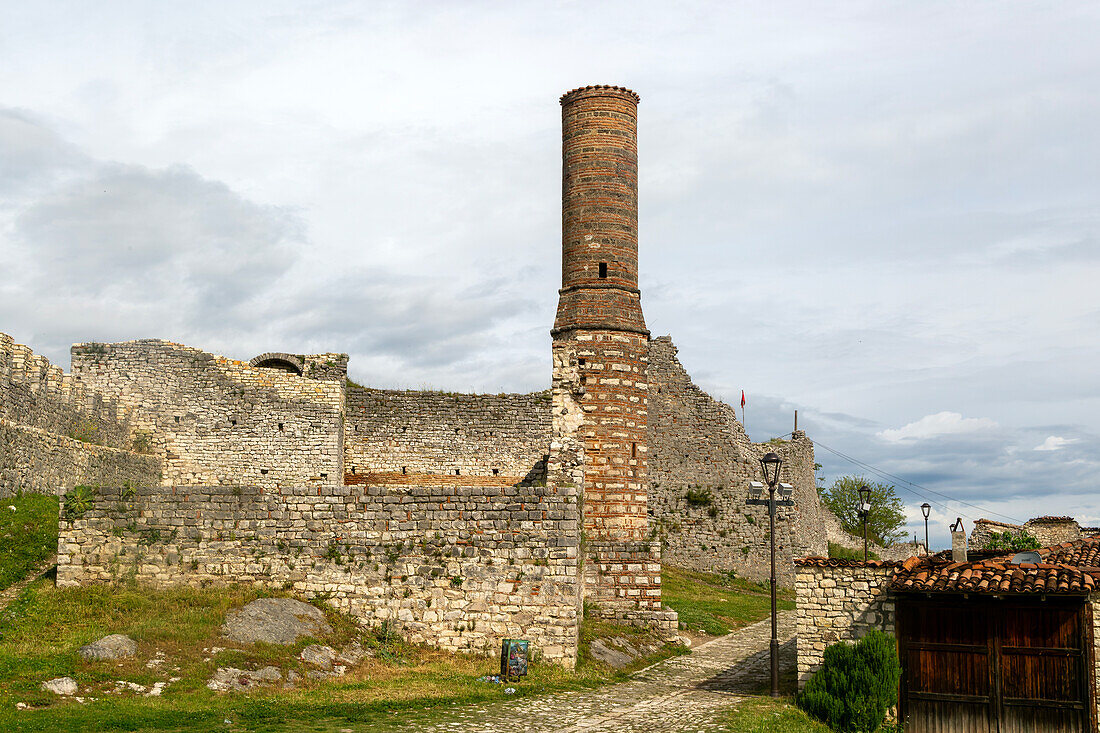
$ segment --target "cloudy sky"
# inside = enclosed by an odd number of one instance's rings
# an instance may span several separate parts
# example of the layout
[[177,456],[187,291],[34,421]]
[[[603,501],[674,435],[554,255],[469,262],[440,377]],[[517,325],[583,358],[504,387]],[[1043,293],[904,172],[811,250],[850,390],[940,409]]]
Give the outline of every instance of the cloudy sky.
[[647,320],[654,334],[671,333],[698,384],[730,402],[748,394],[747,429],[759,441],[790,431],[795,408],[829,479],[852,472],[888,474],[909,504],[913,532],[923,499],[934,503],[933,544],[944,544],[946,520],[1068,514],[1100,524],[1100,49],[1100,4],[1084,2],[598,3],[356,2],[27,3],[3,0],[0,37],[0,329],[66,367],[71,342],[161,337],[244,359],[265,351],[347,351],[354,379],[370,385],[498,392],[542,389],[549,381],[549,334],[560,276],[560,93],[591,82],[627,85],[640,93],[641,283]]

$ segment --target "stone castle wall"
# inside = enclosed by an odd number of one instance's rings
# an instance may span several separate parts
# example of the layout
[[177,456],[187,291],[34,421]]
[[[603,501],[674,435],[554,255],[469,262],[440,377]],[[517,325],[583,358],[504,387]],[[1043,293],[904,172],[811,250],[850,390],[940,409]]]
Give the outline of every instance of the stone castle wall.
[[159,339],[110,344],[76,344],[72,349],[72,374],[88,386],[115,399],[130,415],[134,431],[146,435],[152,452],[164,461],[164,480],[170,484],[245,484],[269,488],[315,484],[342,484],[343,474],[344,381],[316,380],[276,369],[257,367]]
[[61,493],[79,484],[132,482],[155,483],[160,479],[160,462],[154,457],[136,453],[128,416],[117,404],[24,346],[16,343],[10,335],[0,333],[0,496],[23,491],[39,493]]
[[827,511],[822,508],[815,486],[813,443],[799,432],[793,440],[762,444],[750,442],[732,407],[711,397],[694,384],[676,356],[677,350],[668,336],[651,340],[649,362],[650,384],[650,480],[649,503],[654,531],[664,546],[663,558],[668,564],[700,570],[727,570],[748,578],[763,579],[768,575],[770,562],[769,520],[766,507],[746,505],[749,481],[761,480],[758,459],[771,450],[783,457],[781,481],[794,485],[794,506],[777,508],[777,565],[785,586],[793,581],[792,563],[795,557],[827,555],[826,530]]
[[79,517],[61,520],[57,583],[64,586],[131,579],[156,586],[244,583],[291,590],[306,597],[325,597],[330,604],[372,625],[389,621],[412,640],[459,651],[491,653],[505,636],[531,639],[545,658],[570,664],[575,656],[579,610],[578,583],[579,508],[577,487],[513,485],[440,485],[286,486],[275,489],[252,486],[166,486],[99,490],[91,507]]
[[534,472],[533,480],[543,471],[550,444],[551,426],[551,393],[483,395],[417,391],[386,390],[349,386],[347,391],[344,463],[348,476],[375,473],[418,473],[469,476],[511,476],[519,480]]
[[972,549],[980,549],[989,547],[993,534],[1009,533],[1015,537],[1026,533],[1036,539],[1042,547],[1080,539],[1098,533],[1096,528],[1081,527],[1077,521],[1070,517],[1044,516],[1030,519],[1022,525],[1005,523],[987,519],[980,519],[975,521],[969,544]]
[[886,589],[898,563],[873,561],[869,563],[809,558],[798,563],[795,581],[797,612],[797,664],[799,690],[822,665],[825,648],[840,641],[855,642],[874,628],[895,635],[895,603]]

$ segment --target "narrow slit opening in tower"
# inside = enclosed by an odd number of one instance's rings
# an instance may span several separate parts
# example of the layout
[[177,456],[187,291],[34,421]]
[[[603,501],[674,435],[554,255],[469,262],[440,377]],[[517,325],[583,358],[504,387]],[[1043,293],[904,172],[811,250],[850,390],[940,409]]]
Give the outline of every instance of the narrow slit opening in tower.
[[637,443],[632,443],[631,455],[633,459],[637,457]]
[[494,476],[499,475],[499,469],[497,468],[493,468],[492,471],[492,473]]
[[599,265],[599,279],[606,279],[608,271],[608,266],[606,262],[600,262]]

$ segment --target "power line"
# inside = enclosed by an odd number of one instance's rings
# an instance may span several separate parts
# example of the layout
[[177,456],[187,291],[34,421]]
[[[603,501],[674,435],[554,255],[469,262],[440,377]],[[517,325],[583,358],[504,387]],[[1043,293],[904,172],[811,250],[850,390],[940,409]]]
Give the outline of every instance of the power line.
[[[819,446],[843,459],[876,475],[880,478],[888,479],[920,489],[949,501],[969,507],[989,515],[999,516],[1017,524],[1024,524],[1022,520],[972,504],[913,482],[854,458],[815,440],[811,440],[815,446]],[[927,496],[905,486],[899,486],[904,490],[923,499],[930,500]],[[963,513],[958,513],[974,522],[975,518]],[[947,510],[947,505],[940,502],[934,502],[939,504]]]

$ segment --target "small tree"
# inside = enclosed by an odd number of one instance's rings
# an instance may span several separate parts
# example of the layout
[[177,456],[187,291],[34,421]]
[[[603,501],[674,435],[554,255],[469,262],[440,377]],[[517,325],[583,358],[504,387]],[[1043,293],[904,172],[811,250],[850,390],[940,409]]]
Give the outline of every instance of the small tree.
[[859,487],[866,486],[871,492],[871,508],[867,523],[869,539],[882,546],[888,546],[904,538],[905,517],[902,503],[893,486],[869,481],[860,476],[844,476],[836,480],[833,485],[822,494],[822,502],[838,518],[843,529],[852,535],[863,536],[863,521],[859,511]]
[[854,645],[842,642],[826,647],[822,668],[811,678],[798,698],[799,705],[809,714],[836,730],[845,733],[861,733],[876,731],[884,720],[887,709],[896,704],[901,671],[894,638],[878,630],[873,630]]

